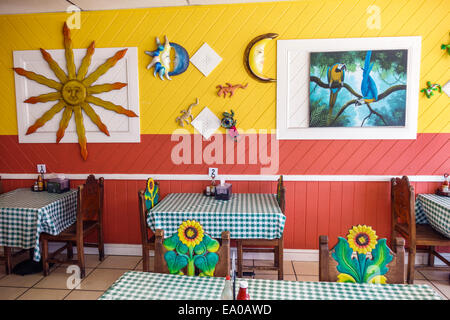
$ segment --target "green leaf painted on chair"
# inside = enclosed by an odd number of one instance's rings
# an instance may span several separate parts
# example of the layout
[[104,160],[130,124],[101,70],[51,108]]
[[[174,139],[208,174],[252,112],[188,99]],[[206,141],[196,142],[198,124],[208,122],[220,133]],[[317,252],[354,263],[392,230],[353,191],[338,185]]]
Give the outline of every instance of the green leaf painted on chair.
[[189,259],[187,255],[182,254],[178,254],[178,255],[173,251],[169,251],[165,253],[164,258],[167,264],[169,272],[172,274],[181,274],[182,276],[183,272],[181,271],[181,269],[187,266]]
[[201,271],[200,276],[214,276],[214,274],[215,268],[219,260],[219,256],[216,253],[210,252],[205,255],[201,255],[195,256],[194,261],[195,266]]
[[[361,278],[359,271],[359,267],[358,259],[352,259],[352,255],[353,251],[350,247],[346,239],[342,238],[343,237],[338,237],[338,242],[334,249],[332,256],[338,264],[337,266],[337,270],[342,273],[351,276],[355,281],[359,283]],[[350,278],[345,278],[346,281]]]
[[[386,239],[380,239],[377,244],[375,248],[371,253],[373,258],[367,260],[367,269],[364,274],[364,282],[368,282],[368,283],[372,282],[372,278],[385,275],[389,269],[386,265],[393,260],[393,256],[390,251],[386,243]],[[377,279],[376,281],[381,281],[381,279]]]
[[194,253],[197,255],[203,255],[207,250],[205,245],[202,240],[202,242],[201,242],[197,245],[196,245],[194,249]]
[[216,240],[207,235],[204,235],[203,239],[194,249],[195,254],[200,255],[204,254],[206,251],[211,252],[216,252],[219,250],[220,246],[219,242]]
[[175,234],[170,237],[165,239],[163,242],[163,244],[166,249],[167,250],[171,251],[175,250],[175,249],[180,241],[178,237],[178,234]]
[[181,254],[187,254],[189,250],[188,246],[187,246],[180,241],[177,245],[176,247],[176,251]]

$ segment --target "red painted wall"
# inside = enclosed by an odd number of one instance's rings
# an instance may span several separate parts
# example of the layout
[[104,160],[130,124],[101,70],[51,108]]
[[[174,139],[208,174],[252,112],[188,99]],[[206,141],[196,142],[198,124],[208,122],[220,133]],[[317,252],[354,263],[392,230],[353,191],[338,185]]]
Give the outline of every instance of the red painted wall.
[[[390,238],[390,184],[386,182],[290,182],[285,182],[287,191],[286,198],[286,207],[285,248],[302,249],[318,249],[318,235],[329,235],[331,245],[336,241],[338,236],[345,236],[351,226],[357,224],[367,224],[373,226],[379,237],[385,237]],[[145,187],[145,181],[105,180],[105,215],[104,219],[105,239],[106,243],[119,243],[136,244],[140,243],[137,191]],[[162,197],[172,192],[201,192],[208,183],[200,181],[160,181],[161,193]],[[240,193],[275,193],[276,182],[255,182],[233,181],[233,192]],[[8,191],[21,187],[28,187],[32,184],[32,180],[3,180],[4,190]],[[439,183],[412,183],[418,193],[432,193],[438,187]],[[80,180],[72,180],[71,184],[73,188],[84,181]]]

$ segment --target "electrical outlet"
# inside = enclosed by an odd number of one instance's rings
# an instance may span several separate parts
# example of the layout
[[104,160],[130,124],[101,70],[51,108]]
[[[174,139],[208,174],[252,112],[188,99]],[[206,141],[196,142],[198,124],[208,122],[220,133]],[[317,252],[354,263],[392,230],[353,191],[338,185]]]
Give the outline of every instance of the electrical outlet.
[[38,173],[46,173],[46,165],[44,164],[39,164],[38,163],[37,168]]
[[213,178],[212,176],[214,175],[214,178],[217,178],[218,174],[218,168],[209,168],[209,177],[212,178]]

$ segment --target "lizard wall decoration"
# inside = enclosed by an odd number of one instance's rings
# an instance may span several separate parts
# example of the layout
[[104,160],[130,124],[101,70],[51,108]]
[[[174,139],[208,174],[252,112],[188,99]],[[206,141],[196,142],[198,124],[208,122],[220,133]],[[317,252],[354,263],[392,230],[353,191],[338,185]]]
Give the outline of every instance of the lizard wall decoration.
[[234,95],[234,91],[239,88],[245,89],[248,85],[248,83],[244,85],[239,84],[233,85],[229,83],[226,83],[227,86],[225,86],[219,85],[215,87],[219,89],[218,93],[218,97],[219,96],[223,95],[224,98],[226,98],[226,96],[229,92],[229,97],[231,97]]
[[192,121],[193,120],[193,116],[191,113],[192,108],[195,106],[199,104],[199,102],[198,98],[196,98],[196,102],[190,105],[187,110],[183,110],[181,111],[182,115],[176,118],[176,123],[177,121],[180,126],[184,127],[184,123],[185,121],[188,125],[190,124],[189,119]]

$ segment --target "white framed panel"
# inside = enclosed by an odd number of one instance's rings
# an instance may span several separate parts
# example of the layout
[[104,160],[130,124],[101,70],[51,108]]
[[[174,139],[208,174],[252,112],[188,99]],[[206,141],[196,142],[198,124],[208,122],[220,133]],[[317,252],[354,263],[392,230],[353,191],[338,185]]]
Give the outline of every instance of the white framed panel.
[[[332,39],[284,40],[277,40],[277,139],[281,140],[308,139],[416,139],[418,114],[418,102],[420,71],[421,37],[415,36],[413,37],[391,37]],[[310,53],[317,52],[356,51],[379,50],[397,50],[403,49],[408,51],[407,58],[406,111],[405,125],[400,127],[389,126],[385,127],[309,127],[310,61]]]
[[[42,127],[32,134],[26,135],[27,130],[43,113],[51,108],[58,101],[52,101],[43,103],[29,104],[23,102],[28,98],[55,91],[51,88],[28,79],[15,73],[15,88],[19,143],[56,143],[56,132],[57,132],[63,111],[57,114]],[[139,115],[138,54],[136,47],[128,47],[125,56],[113,67],[95,81],[92,85],[119,82],[128,84],[121,89],[93,95],[94,96],[121,106]],[[140,142],[140,117],[130,117],[110,111],[91,103],[92,107],[99,116],[108,129],[110,136],[104,135],[83,111],[83,117],[88,143],[93,142],[101,143]],[[13,51],[14,67],[19,67],[42,75],[52,80],[59,81],[42,56],[39,50]],[[94,71],[109,58],[122,48],[96,48],[89,67],[87,75]],[[73,114],[61,143],[77,143],[78,139]],[[65,54],[63,49],[57,50],[47,50],[62,69],[67,73]],[[77,71],[86,52],[86,49],[74,49],[74,59]]]

